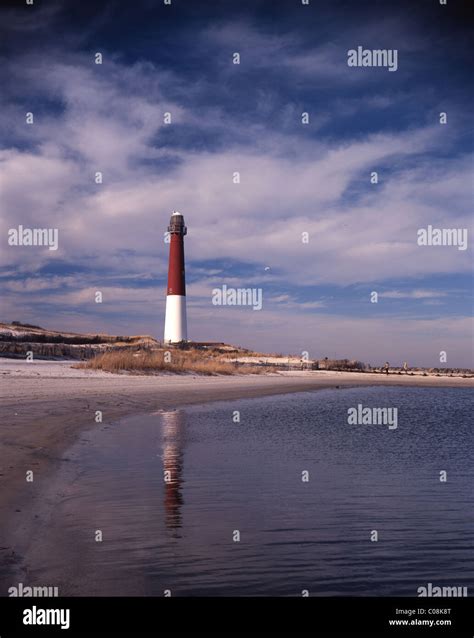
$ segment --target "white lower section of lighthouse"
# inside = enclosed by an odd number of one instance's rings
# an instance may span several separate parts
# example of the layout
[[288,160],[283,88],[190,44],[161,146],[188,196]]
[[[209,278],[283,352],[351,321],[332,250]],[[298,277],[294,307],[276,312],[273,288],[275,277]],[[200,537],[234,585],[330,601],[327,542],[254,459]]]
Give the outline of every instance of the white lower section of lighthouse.
[[186,296],[182,295],[167,295],[166,302],[165,328],[164,333],[164,339],[165,343],[178,343],[187,340],[187,328],[186,305]]

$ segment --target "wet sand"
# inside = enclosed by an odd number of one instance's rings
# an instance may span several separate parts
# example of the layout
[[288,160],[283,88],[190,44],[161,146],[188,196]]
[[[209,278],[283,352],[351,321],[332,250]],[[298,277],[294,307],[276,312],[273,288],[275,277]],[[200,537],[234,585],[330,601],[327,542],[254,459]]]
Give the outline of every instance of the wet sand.
[[[192,375],[129,376],[71,368],[71,362],[27,362],[0,359],[0,518],[3,522],[0,532],[0,566],[16,558],[9,555],[9,543],[7,529],[15,528],[15,520],[31,503],[41,486],[61,463],[68,463],[66,451],[80,433],[95,426],[96,411],[102,411],[103,423],[109,424],[122,417],[193,404],[317,390],[324,388],[384,385],[398,385],[424,387],[474,387],[474,379],[428,376],[390,375],[320,371],[284,372],[276,374],[223,377],[208,377]],[[33,469],[35,477],[35,489],[26,480],[26,473]]]

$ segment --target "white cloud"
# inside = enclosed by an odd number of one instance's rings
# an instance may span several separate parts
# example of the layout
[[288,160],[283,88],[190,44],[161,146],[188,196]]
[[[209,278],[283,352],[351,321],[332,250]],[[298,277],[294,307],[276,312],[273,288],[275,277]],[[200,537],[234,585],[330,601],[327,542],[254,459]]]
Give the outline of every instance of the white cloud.
[[396,299],[431,299],[443,297],[447,296],[446,292],[436,290],[432,290],[416,289],[418,290],[406,291],[397,291],[399,290],[381,292],[379,295],[380,297]]

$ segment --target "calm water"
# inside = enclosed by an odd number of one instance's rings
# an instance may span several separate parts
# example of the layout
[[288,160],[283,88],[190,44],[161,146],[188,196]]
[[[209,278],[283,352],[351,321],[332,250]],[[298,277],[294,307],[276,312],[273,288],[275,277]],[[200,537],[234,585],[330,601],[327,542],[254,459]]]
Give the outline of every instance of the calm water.
[[[90,431],[67,454],[73,463],[65,464],[50,489],[51,515],[25,557],[30,583],[58,585],[63,595],[162,595],[168,588],[174,595],[300,595],[305,588],[313,595],[417,595],[417,588],[426,584],[467,586],[470,596],[474,590],[474,519],[472,503],[474,477],[471,391],[460,389],[361,388],[332,390],[213,404],[129,419]],[[398,407],[398,428],[391,430],[385,425],[347,425],[347,409],[358,405],[377,407]],[[94,542],[95,530],[102,530],[103,542]],[[371,530],[378,530],[378,542],[370,542]],[[240,424],[232,421],[235,410],[240,411]],[[171,483],[163,482],[164,471],[170,471]],[[447,470],[447,482],[440,482],[441,470]],[[234,530],[240,531],[240,542],[233,542]],[[309,482],[301,481],[304,470],[309,471]]]

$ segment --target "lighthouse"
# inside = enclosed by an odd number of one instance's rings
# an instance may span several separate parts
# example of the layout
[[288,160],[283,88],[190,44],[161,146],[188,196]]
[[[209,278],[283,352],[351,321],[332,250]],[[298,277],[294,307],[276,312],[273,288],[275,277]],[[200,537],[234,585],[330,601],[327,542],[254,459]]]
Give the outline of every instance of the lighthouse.
[[168,281],[164,336],[165,343],[179,343],[187,340],[186,294],[185,289],[184,237],[187,232],[183,215],[176,211],[172,213],[168,229],[170,241]]

